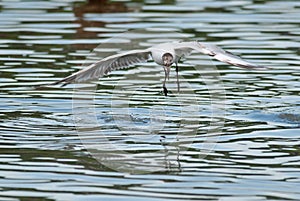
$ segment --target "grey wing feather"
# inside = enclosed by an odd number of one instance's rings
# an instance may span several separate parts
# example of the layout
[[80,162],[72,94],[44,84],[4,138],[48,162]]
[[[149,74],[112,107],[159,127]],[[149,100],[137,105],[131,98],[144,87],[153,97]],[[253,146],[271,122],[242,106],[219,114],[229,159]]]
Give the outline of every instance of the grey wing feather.
[[129,67],[133,65],[138,63],[145,62],[149,59],[150,55],[150,51],[148,49],[144,50],[134,50],[124,53],[113,55],[105,58],[97,62],[92,64],[85,68],[65,78],[54,83],[53,84],[65,83],[61,86],[64,86],[71,83],[77,83],[84,82],[90,80],[97,79],[101,77],[114,70],[116,70]]
[[182,54],[187,53],[185,54],[190,54],[192,50],[195,50],[204,54],[211,56],[220,61],[236,66],[246,68],[257,68],[264,69],[268,67],[264,66],[263,66],[251,63],[231,53],[226,51],[215,45],[206,43],[202,43],[195,41],[193,42],[183,42],[179,43],[174,47],[176,54]]

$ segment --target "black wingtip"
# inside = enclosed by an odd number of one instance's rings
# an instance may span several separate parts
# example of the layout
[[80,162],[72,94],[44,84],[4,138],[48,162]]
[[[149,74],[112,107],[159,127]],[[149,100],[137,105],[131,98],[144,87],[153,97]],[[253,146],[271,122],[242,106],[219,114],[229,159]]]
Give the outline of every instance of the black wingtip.
[[64,79],[51,83],[47,84],[43,84],[35,86],[34,87],[35,90],[43,89],[48,87],[60,84],[63,84],[59,87],[63,87],[71,83],[65,78]]
[[247,68],[253,70],[268,70],[271,68],[267,66],[258,65],[256,66],[252,66],[248,67],[250,66],[246,67]]
[[33,86],[34,91],[35,90],[39,90],[45,88],[46,88],[50,85],[46,84],[42,84],[42,85]]
[[272,68],[268,66],[259,66],[258,68],[261,70],[270,70]]
[[250,64],[245,64],[231,63],[227,62],[230,64],[238,67],[247,69],[252,70],[269,70],[270,68],[271,67],[260,65],[251,64],[249,63]]

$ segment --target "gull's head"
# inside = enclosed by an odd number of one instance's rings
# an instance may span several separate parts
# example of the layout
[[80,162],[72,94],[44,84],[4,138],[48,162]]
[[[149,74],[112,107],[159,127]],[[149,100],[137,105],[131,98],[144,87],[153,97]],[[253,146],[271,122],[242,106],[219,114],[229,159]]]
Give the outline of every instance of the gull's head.
[[162,58],[164,66],[168,67],[172,65],[173,63],[173,58],[172,54],[168,53],[164,53],[166,54],[163,54]]

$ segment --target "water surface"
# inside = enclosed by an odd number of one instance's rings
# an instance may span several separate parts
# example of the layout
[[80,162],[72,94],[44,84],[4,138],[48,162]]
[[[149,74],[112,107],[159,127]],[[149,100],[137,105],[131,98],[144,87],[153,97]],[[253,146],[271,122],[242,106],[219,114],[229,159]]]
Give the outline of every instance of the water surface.
[[[251,200],[299,200],[300,164],[299,150],[300,112],[299,89],[300,1],[186,1],[117,1],[94,4],[83,1],[20,1],[0,1],[0,139],[0,200],[9,200],[109,200]],[[131,68],[113,72],[108,76],[86,85],[70,85],[63,88],[56,86],[38,89],[32,87],[56,81],[76,71],[96,59],[133,48],[145,48],[158,43],[173,40],[196,40],[212,42],[251,61],[271,67],[266,71],[249,71],[211,60],[207,57],[199,54],[193,54],[180,64],[181,93],[177,94],[175,71],[172,71],[168,86],[172,93],[167,98],[163,95],[161,86],[164,74],[161,68],[151,61]]]

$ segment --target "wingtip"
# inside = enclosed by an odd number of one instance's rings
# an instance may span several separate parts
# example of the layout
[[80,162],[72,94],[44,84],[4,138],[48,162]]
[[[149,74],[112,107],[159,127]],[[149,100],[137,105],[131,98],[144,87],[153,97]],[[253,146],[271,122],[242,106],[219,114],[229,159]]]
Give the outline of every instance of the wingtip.
[[70,82],[66,82],[65,79],[63,79],[61,80],[47,84],[43,84],[32,87],[36,90],[47,88],[51,86],[52,86],[60,84],[62,85],[59,87],[63,87],[69,84],[70,84]]
[[63,87],[67,85],[72,83],[76,79],[76,75],[71,75],[67,77],[66,77],[51,84],[49,85],[56,85],[61,84],[61,87]]
[[45,88],[49,87],[48,86],[48,84],[43,84],[41,85],[33,86],[32,88],[35,90],[39,90]]
[[255,66],[251,69],[258,70],[268,70],[271,68],[268,66],[258,65],[256,66]]

